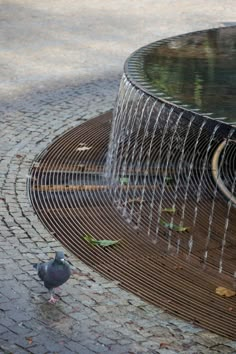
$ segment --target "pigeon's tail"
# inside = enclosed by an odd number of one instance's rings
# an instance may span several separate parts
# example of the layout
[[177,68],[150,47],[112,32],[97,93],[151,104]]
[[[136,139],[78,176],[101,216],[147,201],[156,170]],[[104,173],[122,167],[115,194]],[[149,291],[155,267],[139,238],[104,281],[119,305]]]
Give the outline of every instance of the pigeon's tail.
[[33,265],[33,269],[34,267],[37,271],[38,268],[38,264],[36,263],[35,263]]

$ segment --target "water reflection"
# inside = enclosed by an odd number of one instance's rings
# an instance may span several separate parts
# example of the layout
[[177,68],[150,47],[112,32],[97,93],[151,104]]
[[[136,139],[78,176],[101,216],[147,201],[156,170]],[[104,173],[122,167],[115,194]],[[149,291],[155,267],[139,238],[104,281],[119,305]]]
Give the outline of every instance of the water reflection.
[[[208,114],[215,118],[219,118],[225,117],[228,122],[236,122],[236,26],[233,27],[223,28],[195,33],[173,38],[161,43],[157,41],[156,46],[151,46],[142,53],[142,50],[135,53],[134,58],[143,61],[137,73],[131,73],[135,80],[139,82],[151,92],[157,95],[161,92],[168,100],[173,101],[180,105],[185,104],[191,109],[199,109],[201,113]],[[132,66],[132,55],[129,61],[129,65]]]

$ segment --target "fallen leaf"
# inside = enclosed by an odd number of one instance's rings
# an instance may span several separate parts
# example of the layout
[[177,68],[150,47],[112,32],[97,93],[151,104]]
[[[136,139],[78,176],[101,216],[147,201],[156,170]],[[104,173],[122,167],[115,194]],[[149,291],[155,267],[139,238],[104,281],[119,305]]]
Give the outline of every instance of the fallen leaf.
[[173,182],[173,178],[171,177],[166,176],[165,178],[164,176],[164,182],[168,185],[172,183]]
[[120,242],[120,240],[97,240],[96,244],[97,244],[102,247],[105,247],[112,246]]
[[159,349],[168,349],[169,345],[168,343],[162,342],[161,344],[160,342]]
[[90,149],[93,147],[82,146],[78,148],[77,147],[76,151],[85,151]]
[[163,207],[162,212],[173,213],[173,215],[176,211],[176,209],[174,208],[164,208]]
[[129,178],[127,177],[124,177],[120,178],[120,184],[123,184],[121,185],[126,184],[127,185],[129,181]]
[[175,265],[174,269],[179,270],[183,269],[183,267],[179,265]]
[[96,240],[90,235],[84,235],[83,238],[84,240],[93,245],[94,245],[94,243]]
[[89,243],[93,245],[97,245],[102,247],[106,247],[113,246],[119,242],[121,241],[119,240],[98,240],[94,239],[91,235],[87,235],[83,236],[83,239],[87,241]]
[[181,232],[185,232],[189,231],[190,227],[180,226],[182,225],[176,225],[172,223],[168,223],[164,221],[160,220],[160,224],[169,229],[170,229],[174,231]]
[[236,292],[230,289],[222,287],[217,287],[215,291],[216,294],[220,296],[228,298],[228,297],[232,297],[236,295]]

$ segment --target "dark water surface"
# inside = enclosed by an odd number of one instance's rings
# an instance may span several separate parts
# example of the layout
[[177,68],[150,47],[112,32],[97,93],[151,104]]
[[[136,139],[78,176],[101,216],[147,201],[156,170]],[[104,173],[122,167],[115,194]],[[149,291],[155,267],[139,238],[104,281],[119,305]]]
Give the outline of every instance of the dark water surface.
[[201,113],[208,115],[213,118],[221,119],[232,124],[236,122],[236,26],[216,29],[193,33],[172,38],[154,43],[140,49],[130,56],[126,64],[126,70],[130,78],[139,86],[144,88],[157,97],[161,97],[180,106],[186,105],[187,110],[197,109]]

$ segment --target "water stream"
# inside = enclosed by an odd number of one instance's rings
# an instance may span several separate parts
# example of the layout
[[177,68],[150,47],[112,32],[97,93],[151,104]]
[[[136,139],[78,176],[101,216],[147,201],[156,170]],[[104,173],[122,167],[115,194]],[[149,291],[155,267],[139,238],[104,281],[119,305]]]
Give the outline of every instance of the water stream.
[[[158,247],[158,241],[162,239],[162,250],[165,243],[166,252],[176,256],[183,253],[188,261],[197,256],[202,258],[203,268],[209,263],[214,269],[218,267],[219,274],[223,272],[224,266],[225,247],[227,247],[227,240],[232,240],[232,211],[235,216],[235,205],[231,199],[227,201],[220,192],[218,187],[225,168],[225,156],[229,142],[234,139],[235,129],[231,129],[226,136],[218,122],[209,124],[208,118],[202,117],[194,113],[186,114],[184,110],[177,110],[172,106],[153,98],[131,84],[125,75],[122,79],[113,118],[105,175],[110,186],[110,194],[114,206],[120,213],[127,225],[135,230],[142,230],[141,235]],[[213,180],[211,172],[211,162],[215,149],[222,140],[226,138],[226,144],[221,154],[216,181]],[[220,245],[219,260],[208,260],[212,245]],[[222,207],[224,211],[219,220],[215,220],[215,211]],[[236,177],[229,190],[233,196],[235,192]],[[219,230],[215,231],[215,224],[219,225]],[[235,271],[231,269],[231,273],[236,275]]]

